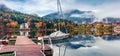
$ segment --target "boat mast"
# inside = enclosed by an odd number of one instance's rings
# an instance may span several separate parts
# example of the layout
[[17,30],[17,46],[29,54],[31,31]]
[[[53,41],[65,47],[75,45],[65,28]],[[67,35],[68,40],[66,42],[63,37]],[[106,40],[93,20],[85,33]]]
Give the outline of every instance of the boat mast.
[[58,14],[59,22],[58,20],[59,24],[59,31],[60,29],[60,19],[64,18],[63,17],[63,14],[61,6],[60,0],[57,0],[57,6]]

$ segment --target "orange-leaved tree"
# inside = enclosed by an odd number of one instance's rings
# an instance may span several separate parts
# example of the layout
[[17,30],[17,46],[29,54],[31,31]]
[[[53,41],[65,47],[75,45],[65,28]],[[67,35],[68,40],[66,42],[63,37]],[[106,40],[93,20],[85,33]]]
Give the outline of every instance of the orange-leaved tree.
[[14,30],[14,35],[15,33],[15,28],[17,27],[18,23],[17,21],[11,21],[10,24],[12,28],[13,26]]

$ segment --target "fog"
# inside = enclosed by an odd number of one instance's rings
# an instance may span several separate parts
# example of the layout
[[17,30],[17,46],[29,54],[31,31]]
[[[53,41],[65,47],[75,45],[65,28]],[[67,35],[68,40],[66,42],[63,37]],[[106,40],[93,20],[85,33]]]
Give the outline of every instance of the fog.
[[[120,17],[119,15],[120,13],[120,5],[119,7],[120,3],[120,0],[108,0],[110,1],[106,0],[102,0],[96,1],[92,0],[88,2],[89,1],[75,0],[69,0],[71,1],[67,0],[60,0],[61,2],[61,4],[63,11],[66,10],[74,9],[78,9],[82,11],[90,11],[94,12],[94,14],[100,21],[102,18],[109,17],[118,17],[116,18]],[[40,16],[44,16],[50,13],[56,12],[57,10],[56,2],[58,1],[54,0],[27,0],[29,1],[25,0],[1,0],[0,3],[2,3],[6,5],[8,7],[14,10],[15,10],[25,13],[32,14],[30,13],[38,14]],[[91,2],[93,3],[90,3]],[[102,3],[99,3],[100,2]]]

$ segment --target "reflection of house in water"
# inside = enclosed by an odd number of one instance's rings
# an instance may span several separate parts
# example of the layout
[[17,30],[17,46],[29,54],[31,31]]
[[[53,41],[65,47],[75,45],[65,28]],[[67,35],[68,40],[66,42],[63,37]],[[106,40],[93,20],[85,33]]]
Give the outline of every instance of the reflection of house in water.
[[[112,28],[113,32],[112,35],[118,35],[117,31],[118,32],[119,31],[120,32],[119,28],[120,29],[119,25],[120,27],[120,23],[112,23]],[[119,34],[120,34],[120,33],[119,32]]]
[[24,36],[28,36],[30,31],[30,28],[29,28],[27,23],[24,23],[20,25],[20,35]]
[[116,26],[115,28],[114,26],[114,32],[118,34],[120,34],[120,26]]

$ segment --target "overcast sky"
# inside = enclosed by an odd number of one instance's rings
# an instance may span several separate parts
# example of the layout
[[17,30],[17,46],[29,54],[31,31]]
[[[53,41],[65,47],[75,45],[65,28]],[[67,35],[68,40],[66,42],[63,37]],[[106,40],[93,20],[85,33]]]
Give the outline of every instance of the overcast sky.
[[[65,10],[74,9],[78,9],[82,11],[91,11],[95,12],[95,14],[98,18],[109,17],[120,17],[120,0],[60,0],[62,5],[62,9]],[[6,6],[7,6],[12,9],[26,13],[32,14],[30,13],[32,13],[40,15],[38,16],[43,16],[47,14],[52,13],[56,11],[56,0],[0,0],[0,2],[6,4]]]

